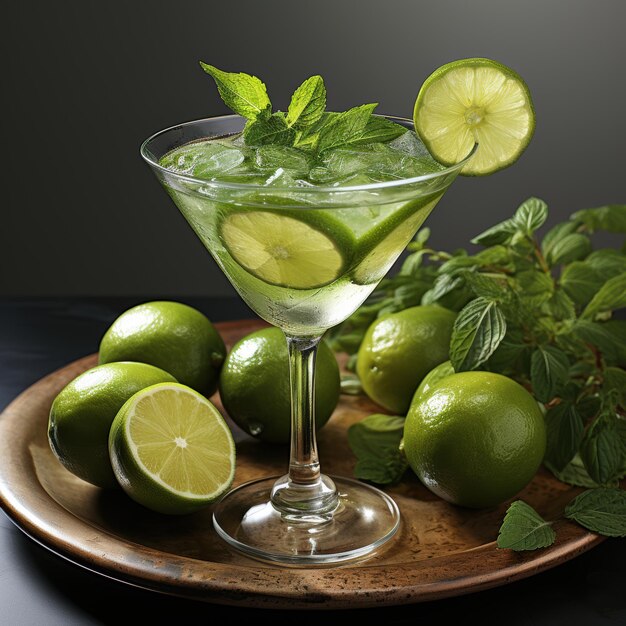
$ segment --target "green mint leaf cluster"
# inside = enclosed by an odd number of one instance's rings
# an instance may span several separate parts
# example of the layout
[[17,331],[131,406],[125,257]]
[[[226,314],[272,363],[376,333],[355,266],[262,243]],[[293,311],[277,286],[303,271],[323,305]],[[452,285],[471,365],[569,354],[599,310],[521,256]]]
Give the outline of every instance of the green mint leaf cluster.
[[294,147],[318,155],[335,148],[390,141],[407,131],[403,126],[373,115],[376,104],[369,104],[358,106],[341,113],[326,112],[326,89],[322,77],[318,75],[306,79],[293,94],[286,114],[281,111],[272,112],[272,106],[264,83],[256,77],[243,73],[228,73],[201,62],[201,68],[214,79],[221,97],[229,108],[248,120],[243,135],[245,144],[252,146],[276,145]]
[[[620,489],[599,487],[587,490],[576,497],[565,508],[564,517],[577,523],[593,532],[611,537],[626,537],[626,491]],[[509,506],[500,529],[497,541],[498,548],[507,548],[516,551],[533,550],[550,546],[556,539],[556,532],[551,528],[552,522],[546,522],[530,505],[518,499]]]

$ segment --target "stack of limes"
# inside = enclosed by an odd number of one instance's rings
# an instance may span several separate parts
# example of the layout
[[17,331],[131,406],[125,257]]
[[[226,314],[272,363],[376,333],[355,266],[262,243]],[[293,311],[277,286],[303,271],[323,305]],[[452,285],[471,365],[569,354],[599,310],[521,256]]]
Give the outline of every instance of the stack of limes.
[[[230,430],[217,408],[204,396],[214,393],[219,380],[222,399],[232,419],[249,434],[269,443],[287,443],[290,438],[290,404],[288,352],[284,335],[276,328],[263,329],[240,339],[227,358],[224,342],[209,320],[197,310],[178,302],[150,302],[129,309],[117,318],[103,336],[99,353],[100,364],[75,378],[56,397],[50,411],[48,434],[52,450],[66,468],[82,479],[102,488],[122,487],[135,501],[157,512],[172,514],[185,514],[200,509],[220,497],[232,484],[235,467],[235,444]],[[320,429],[328,420],[338,402],[340,389],[339,369],[334,355],[328,346],[322,342],[317,360],[316,424]]]
[[216,500],[232,483],[235,466],[235,446],[230,430],[216,407],[200,393],[211,394],[215,389],[226,350],[223,341],[209,320],[196,309],[177,302],[150,302],[129,309],[114,322],[103,337],[100,348],[100,364],[77,377],[58,394],[51,408],[49,420],[49,440],[54,453],[67,468],[82,479],[104,488],[120,485],[136,501],[158,512],[178,514],[194,511]]

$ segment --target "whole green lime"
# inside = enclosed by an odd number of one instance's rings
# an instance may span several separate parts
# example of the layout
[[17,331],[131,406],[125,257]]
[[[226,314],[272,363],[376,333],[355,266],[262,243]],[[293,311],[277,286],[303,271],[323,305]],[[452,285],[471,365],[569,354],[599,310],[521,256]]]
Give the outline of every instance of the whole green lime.
[[109,460],[108,443],[110,427],[117,413],[124,403],[139,390],[157,383],[177,381],[169,373],[148,364],[131,362],[118,362],[96,366],[78,376],[62,389],[53,402],[49,415],[48,436],[52,451],[66,468],[80,478],[100,487],[109,488],[118,486]]
[[413,307],[375,320],[367,330],[358,353],[356,370],[366,393],[372,400],[395,414],[402,415],[406,414],[415,391],[426,374],[435,367],[449,358],[449,345],[456,313],[436,305],[426,305]]
[[138,305],[126,311],[117,318],[103,336],[99,351],[99,362],[106,363],[121,361],[134,361],[151,364],[171,373],[180,383],[191,387],[208,397],[214,393],[217,387],[219,372],[226,354],[224,342],[208,318],[198,310],[182,303],[165,301],[156,301]]
[[[229,415],[238,426],[251,435],[265,442],[282,444],[290,442],[290,422],[291,410],[288,348],[283,334],[278,328],[268,328],[251,333],[235,344],[225,360],[220,376],[219,390],[222,402]],[[320,429],[328,420],[337,405],[340,393],[340,376],[337,362],[332,350],[322,341],[318,349],[315,372],[315,416],[316,428]]]
[[431,387],[429,392],[415,398],[406,419],[404,433],[404,450],[409,464],[425,486],[444,499],[456,504],[474,508],[493,507],[511,498],[530,482],[542,462],[546,445],[546,433],[542,412],[532,395],[516,382],[504,376],[488,372],[463,372],[445,377]]

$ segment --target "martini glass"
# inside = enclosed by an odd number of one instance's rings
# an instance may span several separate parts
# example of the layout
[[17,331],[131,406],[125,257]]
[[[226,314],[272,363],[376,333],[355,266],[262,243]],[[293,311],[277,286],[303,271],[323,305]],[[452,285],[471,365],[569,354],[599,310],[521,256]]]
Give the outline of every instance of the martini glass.
[[[285,332],[289,353],[291,399],[291,447],[288,472],[284,476],[259,479],[234,488],[214,507],[213,520],[217,533],[237,550],[257,559],[294,566],[336,564],[369,556],[393,537],[401,523],[398,507],[387,494],[369,485],[343,477],[327,476],[320,472],[314,424],[314,372],[317,346],[324,332],[352,314],[383,278],[473,153],[460,163],[411,178],[348,186],[263,185],[253,178],[229,175],[206,181],[163,167],[160,159],[174,150],[204,140],[232,135],[243,130],[245,120],[236,114],[185,123],[156,133],[142,144],[141,153],[170,196],[244,301],[263,319]],[[412,130],[410,120],[390,118]]]

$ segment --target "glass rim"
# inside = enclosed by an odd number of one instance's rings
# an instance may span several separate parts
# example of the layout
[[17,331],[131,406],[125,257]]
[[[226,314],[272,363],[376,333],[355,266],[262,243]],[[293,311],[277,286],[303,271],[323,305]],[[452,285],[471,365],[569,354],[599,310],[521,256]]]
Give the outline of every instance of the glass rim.
[[[296,193],[351,193],[361,191],[374,191],[384,189],[392,189],[419,183],[443,177],[461,170],[471,159],[475,154],[479,144],[475,142],[468,154],[460,161],[450,166],[444,166],[443,170],[414,177],[352,186],[287,186],[275,187],[264,185],[215,180],[207,180],[176,172],[160,165],[154,156],[148,149],[148,145],[154,140],[174,130],[214,120],[246,119],[234,113],[192,120],[177,124],[158,131],[149,136],[140,146],[140,155],[151,167],[167,176],[176,178],[183,181],[219,189],[227,189],[243,191],[269,191],[277,195]],[[397,116],[383,115],[377,115],[393,121],[408,123],[414,128],[414,123],[411,119]]]

